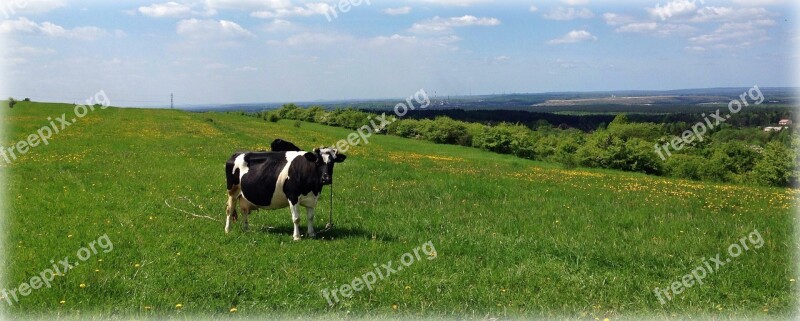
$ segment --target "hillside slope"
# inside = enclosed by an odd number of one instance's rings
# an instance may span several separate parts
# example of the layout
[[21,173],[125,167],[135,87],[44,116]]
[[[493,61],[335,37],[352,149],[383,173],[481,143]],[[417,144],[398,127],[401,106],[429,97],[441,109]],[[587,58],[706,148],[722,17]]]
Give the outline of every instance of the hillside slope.
[[[233,113],[189,113],[181,111],[109,108],[93,111],[9,165],[0,157],[0,165],[7,170],[5,289],[17,287],[67,255],[80,264],[54,280],[51,287],[36,290],[6,308],[11,315],[122,315],[229,314],[252,315],[269,314],[348,316],[400,315],[533,316],[559,315],[596,318],[643,315],[704,314],[723,315],[785,315],[795,311],[793,262],[792,213],[797,193],[791,190],[708,184],[611,171],[571,169],[465,148],[383,136],[347,150],[347,161],[335,167],[335,229],[321,239],[292,242],[289,209],[252,214],[250,232],[243,232],[238,222],[229,236],[223,233],[223,223],[189,216],[164,204],[223,220],[226,199],[223,162],[236,150],[266,150],[273,138],[282,138],[308,149],[347,138],[348,130],[304,123],[297,129],[290,120],[271,123]],[[764,246],[750,249],[662,305],[653,290],[666,288],[720,252],[726,258],[728,247],[757,229]],[[4,147],[23,139],[63,113],[72,114],[72,105],[20,103],[1,122],[8,132]],[[416,262],[331,306],[319,291],[334,289],[392,260],[397,268],[403,254],[430,241],[437,252]],[[76,251],[106,234],[114,250],[100,251],[84,261],[75,260]],[[324,227],[329,208],[326,200],[317,210],[316,228]]]

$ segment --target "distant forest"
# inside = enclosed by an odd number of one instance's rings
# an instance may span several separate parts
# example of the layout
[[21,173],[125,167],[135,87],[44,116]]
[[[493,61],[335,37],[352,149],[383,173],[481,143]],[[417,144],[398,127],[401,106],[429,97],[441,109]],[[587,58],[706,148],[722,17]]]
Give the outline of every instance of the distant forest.
[[[455,120],[492,125],[503,123],[512,123],[521,124],[533,129],[545,124],[563,129],[572,128],[587,132],[606,126],[615,118],[616,114],[609,113],[595,114],[569,114],[533,112],[514,110],[474,110],[452,109],[429,109],[408,112],[405,118],[418,119],[434,119],[440,116],[445,116]],[[648,113],[626,113],[628,119],[632,122],[641,122],[665,124],[668,128],[670,133],[677,134],[702,119],[704,114],[711,113],[720,107],[695,108],[695,112],[668,113],[664,114]],[[743,110],[725,123],[734,127],[756,127],[775,126],[780,119],[795,119],[795,114],[790,107],[759,107],[748,110]],[[392,110],[361,110],[369,113],[382,112],[392,114]]]
[[[410,110],[404,116],[381,129],[377,133],[430,141],[435,143],[461,145],[533,160],[561,163],[567,168],[576,167],[604,168],[697,180],[785,187],[797,187],[800,174],[795,165],[799,159],[800,137],[794,125],[780,126],[778,130],[764,131],[763,126],[777,127],[779,120],[796,118],[790,107],[764,106],[758,105],[735,114],[725,121],[712,126],[684,143],[674,143],[678,136],[687,136],[693,127],[708,119],[716,108],[686,113],[653,114],[639,113],[569,115],[520,111],[482,110]],[[248,113],[249,115],[273,122],[283,119],[296,120],[295,126],[301,126],[304,121],[364,131],[380,112],[374,108],[366,111],[352,108],[325,109],[321,105],[304,108],[288,103],[279,109]],[[674,147],[669,155],[664,155],[669,144]],[[395,112],[387,110],[386,115],[392,118]]]

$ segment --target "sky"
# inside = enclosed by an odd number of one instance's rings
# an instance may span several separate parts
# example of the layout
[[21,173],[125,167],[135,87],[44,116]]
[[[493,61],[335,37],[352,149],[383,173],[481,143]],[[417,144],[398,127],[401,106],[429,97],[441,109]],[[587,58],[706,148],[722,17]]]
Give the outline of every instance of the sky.
[[176,105],[287,102],[408,97],[421,89],[436,95],[531,93],[562,91],[659,90],[722,87],[753,87],[798,86],[800,31],[796,22],[798,7],[792,0],[712,0],[628,1],[566,0],[556,1],[428,0],[394,1],[366,0],[220,0],[120,1],[0,0],[0,72],[3,76],[0,97],[30,98],[39,101],[79,102],[103,90],[115,106],[168,106],[173,93]]

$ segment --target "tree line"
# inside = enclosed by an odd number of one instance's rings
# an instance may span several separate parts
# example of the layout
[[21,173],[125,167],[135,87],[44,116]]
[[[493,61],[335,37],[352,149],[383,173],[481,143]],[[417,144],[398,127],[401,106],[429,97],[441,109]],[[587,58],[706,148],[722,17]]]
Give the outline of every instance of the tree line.
[[[800,138],[792,128],[776,132],[765,132],[757,127],[740,127],[732,120],[715,128],[704,135],[703,140],[695,140],[663,160],[655,151],[657,147],[669,142],[675,135],[690,128],[689,118],[669,123],[633,122],[626,114],[614,115],[609,124],[602,123],[592,130],[583,130],[566,126],[555,126],[544,119],[534,120],[526,119],[527,124],[506,122],[467,122],[440,115],[433,118],[412,119],[405,118],[395,121],[386,128],[385,134],[446,144],[461,145],[533,160],[560,163],[569,168],[577,166],[612,169],[662,176],[717,182],[754,184],[767,186],[790,187],[797,186],[799,174],[795,166],[799,156]],[[311,122],[356,130],[365,125],[375,113],[352,109],[327,110],[318,106],[303,108],[290,103],[276,110],[257,112],[250,115],[274,122],[283,119]],[[782,117],[779,111],[768,111],[755,117],[743,117],[759,123],[778,121],[766,117]]]

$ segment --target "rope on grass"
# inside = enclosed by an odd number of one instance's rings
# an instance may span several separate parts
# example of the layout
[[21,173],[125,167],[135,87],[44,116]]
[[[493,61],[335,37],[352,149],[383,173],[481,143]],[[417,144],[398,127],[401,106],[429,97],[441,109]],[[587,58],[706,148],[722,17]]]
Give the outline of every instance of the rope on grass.
[[[207,219],[219,222],[221,222],[221,220],[219,220],[210,216],[206,215],[201,215],[186,211],[175,207],[169,204],[168,199],[165,199],[165,205],[175,210],[194,217],[199,218]],[[193,202],[187,197],[183,196],[185,197],[180,197],[178,198],[186,201],[192,206],[196,208],[201,208]]]

